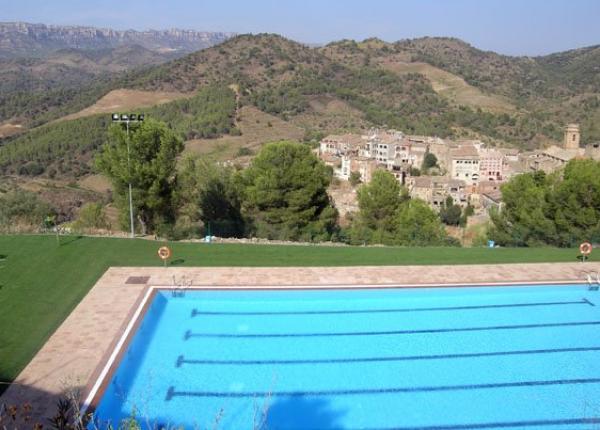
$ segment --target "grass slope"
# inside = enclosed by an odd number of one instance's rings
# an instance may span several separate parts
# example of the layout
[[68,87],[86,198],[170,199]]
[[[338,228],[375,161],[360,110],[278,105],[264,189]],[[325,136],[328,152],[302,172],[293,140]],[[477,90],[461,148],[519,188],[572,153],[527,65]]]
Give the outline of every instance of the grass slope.
[[[0,362],[0,394],[17,375],[106,270],[111,266],[158,266],[162,264],[155,254],[159,244],[152,241],[71,236],[62,238],[59,247],[54,236],[9,236],[0,236],[0,255],[7,259],[0,263]],[[390,248],[279,246],[264,245],[171,243],[174,261],[183,266],[323,266],[441,264],[464,264],[577,261],[578,251],[571,249],[542,248],[536,249],[435,248]],[[591,260],[600,260],[597,253]]]
[[475,109],[480,108],[491,112],[512,113],[516,111],[516,107],[510,103],[507,98],[493,94],[485,94],[479,89],[467,83],[463,78],[431,65],[417,62],[411,63],[395,62],[391,58],[390,61],[383,60],[381,64],[385,69],[401,74],[414,73],[419,73],[425,76],[431,83],[434,90],[442,96],[450,100],[453,104],[468,106]]

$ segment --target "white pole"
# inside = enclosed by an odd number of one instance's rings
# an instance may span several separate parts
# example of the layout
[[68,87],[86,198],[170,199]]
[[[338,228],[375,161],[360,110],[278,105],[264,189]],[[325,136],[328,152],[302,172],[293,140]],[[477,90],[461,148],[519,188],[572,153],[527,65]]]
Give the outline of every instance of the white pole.
[[134,238],[135,234],[134,229],[134,218],[132,200],[132,187],[131,183],[130,162],[130,158],[129,135],[129,120],[126,121],[127,139],[127,155],[129,182],[128,186],[129,190],[129,206],[130,218],[131,238]]

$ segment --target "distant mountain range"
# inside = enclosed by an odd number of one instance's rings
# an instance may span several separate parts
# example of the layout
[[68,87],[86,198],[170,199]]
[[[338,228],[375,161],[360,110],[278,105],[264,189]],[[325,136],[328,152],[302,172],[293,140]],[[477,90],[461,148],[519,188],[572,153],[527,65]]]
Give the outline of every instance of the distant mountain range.
[[176,29],[139,31],[131,30],[122,31],[110,29],[79,26],[67,26],[36,24],[17,22],[0,22],[0,58],[31,57],[43,57],[55,51],[70,48],[85,50],[114,48],[137,45],[149,50],[164,53],[188,53],[209,47],[222,42],[235,35],[234,33],[197,31]]

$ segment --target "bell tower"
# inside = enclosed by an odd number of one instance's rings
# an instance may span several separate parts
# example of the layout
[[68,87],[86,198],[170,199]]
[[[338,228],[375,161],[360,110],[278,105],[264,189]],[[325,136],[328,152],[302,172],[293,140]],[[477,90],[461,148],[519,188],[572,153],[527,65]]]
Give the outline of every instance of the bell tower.
[[564,149],[579,149],[580,145],[580,132],[578,124],[569,124],[565,127],[564,138]]

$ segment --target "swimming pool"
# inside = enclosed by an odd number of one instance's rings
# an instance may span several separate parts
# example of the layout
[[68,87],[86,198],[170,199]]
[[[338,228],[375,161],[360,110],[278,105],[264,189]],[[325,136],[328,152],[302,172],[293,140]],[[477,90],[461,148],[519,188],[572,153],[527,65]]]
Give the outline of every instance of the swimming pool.
[[101,426],[134,414],[144,425],[210,429],[403,429],[440,430],[509,428],[514,429],[600,429],[600,293],[581,285],[548,286],[313,290],[198,290],[175,296],[170,291],[158,290],[109,381],[94,412]]

